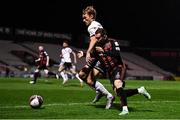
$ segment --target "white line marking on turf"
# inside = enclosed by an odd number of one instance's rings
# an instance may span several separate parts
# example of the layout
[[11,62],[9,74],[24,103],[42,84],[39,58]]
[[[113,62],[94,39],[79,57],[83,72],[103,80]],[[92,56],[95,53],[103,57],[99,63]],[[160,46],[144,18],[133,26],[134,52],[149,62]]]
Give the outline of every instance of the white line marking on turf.
[[[45,104],[43,105],[44,107],[49,106],[67,106],[82,105],[97,105],[95,104],[93,104],[89,102],[86,102],[82,103],[59,103]],[[180,101],[129,101],[129,103],[143,103],[147,102],[154,103],[161,103],[159,102],[164,103],[180,103]],[[27,105],[20,105],[14,106],[10,105],[12,106],[8,105],[10,106],[0,106],[0,109],[4,109],[8,108],[6,109],[11,108],[27,108],[31,106]],[[106,102],[98,102],[97,104],[103,104]],[[119,103],[118,100],[117,102],[113,102],[115,103]]]

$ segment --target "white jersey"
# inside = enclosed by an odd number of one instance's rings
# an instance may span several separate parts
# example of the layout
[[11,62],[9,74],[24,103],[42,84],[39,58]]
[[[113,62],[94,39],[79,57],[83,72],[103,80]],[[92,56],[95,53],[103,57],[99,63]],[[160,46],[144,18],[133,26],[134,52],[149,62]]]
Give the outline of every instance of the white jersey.
[[90,37],[94,35],[95,35],[96,30],[99,28],[103,28],[101,24],[100,23],[96,21],[92,21],[90,25],[88,26],[88,30]]
[[71,57],[72,49],[68,47],[64,48],[61,50],[62,57],[61,62],[61,63],[64,62],[62,63],[67,62],[69,63],[70,62],[71,64],[72,60],[71,62]]

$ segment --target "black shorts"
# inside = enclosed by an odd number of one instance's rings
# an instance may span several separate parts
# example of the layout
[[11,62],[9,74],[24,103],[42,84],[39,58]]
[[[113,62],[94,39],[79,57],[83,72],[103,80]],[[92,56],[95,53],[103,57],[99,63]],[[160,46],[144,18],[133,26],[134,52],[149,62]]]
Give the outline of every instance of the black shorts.
[[94,67],[96,69],[100,72],[101,72],[101,74],[105,75],[106,74],[106,70],[105,69],[99,61],[98,61]]
[[105,74],[106,73],[104,68],[100,62],[97,60],[99,59],[93,58],[91,60],[87,62],[87,65],[91,68],[95,68],[96,69],[103,74]]
[[64,65],[65,69],[68,70],[72,68],[72,63],[68,62],[65,62]]
[[114,83],[115,80],[120,80],[124,81],[125,76],[126,72],[126,68],[125,68],[121,65],[119,65],[115,67],[110,71],[108,73],[109,78],[112,84],[113,83]]
[[45,65],[39,65],[37,68],[37,69],[42,70],[48,69],[49,68]]

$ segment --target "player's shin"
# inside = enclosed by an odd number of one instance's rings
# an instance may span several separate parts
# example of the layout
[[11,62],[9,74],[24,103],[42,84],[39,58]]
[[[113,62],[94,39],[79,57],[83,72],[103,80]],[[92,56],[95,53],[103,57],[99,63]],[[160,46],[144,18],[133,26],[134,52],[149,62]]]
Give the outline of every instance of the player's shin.
[[118,115],[125,115],[129,113],[128,110],[127,103],[127,99],[126,92],[122,89],[124,88],[117,88],[116,91],[117,96],[121,97],[120,98],[122,108],[122,112]]
[[63,72],[61,72],[60,75],[62,76],[63,80],[63,84],[64,84],[68,81],[68,77],[67,74],[66,74]]
[[34,75],[34,79],[33,80],[36,84],[37,77],[39,76],[39,72],[35,72]]
[[100,91],[102,94],[107,96],[107,98],[113,97],[111,93],[98,81],[95,81],[95,83],[94,87],[96,91]]
[[79,77],[79,74],[76,74],[75,76],[80,82],[82,87],[83,84],[83,80]]

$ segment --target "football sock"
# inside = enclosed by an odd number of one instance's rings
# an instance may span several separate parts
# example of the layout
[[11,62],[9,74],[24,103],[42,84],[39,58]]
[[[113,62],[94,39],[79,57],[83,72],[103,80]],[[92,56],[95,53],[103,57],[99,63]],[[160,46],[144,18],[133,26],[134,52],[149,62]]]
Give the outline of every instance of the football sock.
[[79,74],[74,75],[76,76],[76,77],[80,82],[81,84],[83,81],[79,76]]
[[68,79],[67,73],[66,75],[64,72],[61,72],[60,75],[62,76],[63,80],[67,81]]
[[132,95],[138,94],[138,90],[136,89],[127,89],[129,90],[124,90],[126,94],[127,97],[134,96]]
[[34,72],[34,80],[33,80],[35,83],[39,74],[39,72]]
[[128,111],[128,107],[127,106],[123,106],[122,109],[122,111]]
[[112,97],[112,94],[109,92],[108,91],[99,81],[95,81],[95,90],[98,91],[99,91],[103,94],[107,96],[107,98]]
[[125,91],[124,92],[123,88],[119,88],[117,89],[116,90],[117,96],[119,96],[121,101],[121,106],[127,106],[127,99]]

